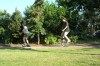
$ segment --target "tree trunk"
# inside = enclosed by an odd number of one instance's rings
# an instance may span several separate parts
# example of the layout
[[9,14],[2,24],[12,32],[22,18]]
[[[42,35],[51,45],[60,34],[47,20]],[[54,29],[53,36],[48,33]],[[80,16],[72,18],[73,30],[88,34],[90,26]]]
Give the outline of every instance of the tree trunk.
[[40,35],[38,30],[38,45],[40,45]]

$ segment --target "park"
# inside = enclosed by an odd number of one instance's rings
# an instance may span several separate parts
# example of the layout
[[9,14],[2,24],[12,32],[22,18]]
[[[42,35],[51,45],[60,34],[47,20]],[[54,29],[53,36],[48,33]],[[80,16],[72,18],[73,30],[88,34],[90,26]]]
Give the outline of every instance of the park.
[[[100,66],[100,0],[33,0],[27,1],[23,0],[21,1],[17,1],[9,0],[9,1],[2,5],[3,1],[4,0],[1,0],[0,3],[0,66]],[[10,8],[12,7],[8,8],[12,11],[14,12],[10,13],[8,9],[1,10],[5,7],[3,6],[8,6],[8,4],[8,3],[12,2],[14,4],[9,4],[11,6],[14,6],[15,4],[14,11],[11,9]],[[19,6],[20,4],[21,10],[23,5],[24,11],[22,12],[19,7],[17,9],[18,4]],[[29,2],[32,5],[28,5]]]

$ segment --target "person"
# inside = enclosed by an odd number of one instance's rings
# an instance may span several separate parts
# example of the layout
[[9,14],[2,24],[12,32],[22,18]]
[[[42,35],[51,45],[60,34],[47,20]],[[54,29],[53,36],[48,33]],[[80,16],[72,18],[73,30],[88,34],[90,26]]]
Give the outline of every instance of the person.
[[29,38],[29,32],[27,27],[25,23],[23,26],[23,30],[22,30],[24,35],[23,36],[23,40],[24,44],[23,45],[24,47],[28,47],[29,45],[28,36]]
[[69,26],[69,25],[66,18],[64,17],[63,16],[62,23],[63,21],[63,25],[64,29],[63,27],[61,35],[62,39],[66,39],[68,41],[66,42],[70,42],[72,41],[68,38],[67,34],[68,35],[70,31]]
[[100,38],[100,30],[98,30],[94,32],[93,35],[95,37]]

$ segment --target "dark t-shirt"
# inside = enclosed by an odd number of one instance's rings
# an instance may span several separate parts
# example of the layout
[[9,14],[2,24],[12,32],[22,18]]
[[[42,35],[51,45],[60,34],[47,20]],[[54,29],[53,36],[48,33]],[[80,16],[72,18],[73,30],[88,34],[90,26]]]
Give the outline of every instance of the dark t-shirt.
[[67,25],[67,28],[63,31],[65,32],[69,32],[70,31],[68,22],[66,21],[67,22],[63,22],[63,30]]

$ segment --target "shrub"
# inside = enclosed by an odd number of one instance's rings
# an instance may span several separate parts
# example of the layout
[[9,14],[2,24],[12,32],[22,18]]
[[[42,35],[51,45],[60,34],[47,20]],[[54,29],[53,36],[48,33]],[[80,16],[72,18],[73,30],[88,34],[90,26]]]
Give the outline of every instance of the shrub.
[[57,42],[57,37],[52,34],[49,34],[45,39],[45,43],[49,45],[52,44],[56,44]]
[[76,44],[78,39],[78,36],[71,36],[70,38],[72,42],[72,43]]

